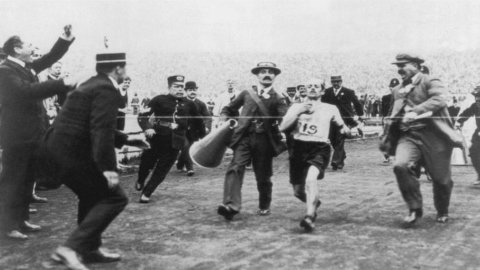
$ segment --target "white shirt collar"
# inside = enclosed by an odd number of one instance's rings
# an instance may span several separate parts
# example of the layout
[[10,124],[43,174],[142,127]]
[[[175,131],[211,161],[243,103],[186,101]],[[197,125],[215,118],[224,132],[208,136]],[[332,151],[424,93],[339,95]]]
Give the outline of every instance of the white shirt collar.
[[269,85],[271,86],[265,88],[264,86],[260,84],[259,86],[258,84],[258,88],[259,92],[258,92],[259,94],[261,90],[264,90],[264,93],[267,93],[272,89],[273,85]]
[[25,68],[26,64],[26,63],[21,60],[20,59],[9,56],[8,55],[7,59],[18,64],[24,68]]
[[119,85],[115,79],[110,76],[107,77],[111,80],[111,81],[115,88],[118,90],[120,89]]
[[339,95],[338,94],[342,89],[342,87],[341,87],[337,89],[334,88],[334,91],[335,95]]

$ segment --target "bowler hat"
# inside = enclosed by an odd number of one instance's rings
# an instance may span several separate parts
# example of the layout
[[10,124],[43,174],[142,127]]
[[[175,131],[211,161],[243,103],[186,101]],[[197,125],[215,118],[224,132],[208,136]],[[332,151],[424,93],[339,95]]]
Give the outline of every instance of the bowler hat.
[[271,62],[259,62],[256,67],[251,70],[252,73],[256,75],[258,74],[261,69],[272,69],[276,76],[277,75],[281,73],[281,70],[275,66],[277,65]]
[[196,86],[196,82],[192,81],[187,81],[189,82],[186,82],[185,86],[185,90],[190,89],[198,89],[197,84]]
[[391,63],[395,65],[400,64],[411,63],[411,62],[420,64],[424,63],[424,59],[414,55],[404,53],[402,54],[398,54],[396,57],[396,61]]
[[394,79],[391,79],[389,86],[390,87],[394,87],[400,84],[399,80],[396,78],[392,78]]

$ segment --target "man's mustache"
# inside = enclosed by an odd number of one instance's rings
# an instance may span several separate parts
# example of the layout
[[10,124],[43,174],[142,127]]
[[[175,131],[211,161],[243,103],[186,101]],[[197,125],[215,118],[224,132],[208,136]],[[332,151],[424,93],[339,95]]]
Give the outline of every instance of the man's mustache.
[[267,80],[272,80],[272,78],[268,76],[266,76],[262,79]]
[[398,73],[400,75],[406,75],[406,72],[403,70],[399,70]]

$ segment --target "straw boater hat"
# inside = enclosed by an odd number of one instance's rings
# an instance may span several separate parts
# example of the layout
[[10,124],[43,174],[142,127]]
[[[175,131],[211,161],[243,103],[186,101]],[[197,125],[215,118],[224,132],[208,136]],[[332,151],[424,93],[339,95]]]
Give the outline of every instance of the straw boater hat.
[[275,75],[277,75],[281,73],[281,70],[275,66],[277,65],[271,62],[259,62],[256,67],[251,70],[252,73],[256,75],[258,74],[261,69],[270,69],[274,71]]

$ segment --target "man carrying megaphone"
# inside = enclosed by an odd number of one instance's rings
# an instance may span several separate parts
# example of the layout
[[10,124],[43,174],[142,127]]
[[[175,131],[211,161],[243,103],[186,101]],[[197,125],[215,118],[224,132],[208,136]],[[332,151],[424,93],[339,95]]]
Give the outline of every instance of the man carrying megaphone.
[[274,90],[272,86],[276,76],[282,72],[273,62],[260,62],[251,72],[258,77],[258,84],[256,92],[252,89],[242,91],[231,103],[222,109],[221,116],[223,121],[232,116],[243,106],[238,122],[238,126],[234,131],[230,144],[234,152],[232,161],[228,167],[225,178],[223,203],[218,208],[218,214],[224,216],[225,220],[230,220],[241,210],[241,189],[246,165],[252,162],[259,193],[259,209],[257,215],[269,215],[272,196],[272,183],[270,178],[272,174],[272,158],[287,148],[281,140],[281,135],[278,129],[277,123],[285,113],[287,109],[287,105],[283,97]]

